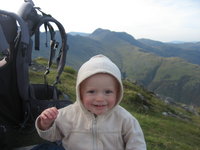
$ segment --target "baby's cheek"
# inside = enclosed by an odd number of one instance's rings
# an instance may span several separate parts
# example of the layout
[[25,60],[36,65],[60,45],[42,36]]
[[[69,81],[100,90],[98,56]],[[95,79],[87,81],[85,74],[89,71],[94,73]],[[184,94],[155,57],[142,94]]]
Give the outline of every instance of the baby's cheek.
[[116,99],[112,99],[109,104],[109,109],[113,108],[117,103],[117,100]]
[[87,101],[86,101],[84,102],[83,103],[84,107],[88,109],[91,107],[91,103]]

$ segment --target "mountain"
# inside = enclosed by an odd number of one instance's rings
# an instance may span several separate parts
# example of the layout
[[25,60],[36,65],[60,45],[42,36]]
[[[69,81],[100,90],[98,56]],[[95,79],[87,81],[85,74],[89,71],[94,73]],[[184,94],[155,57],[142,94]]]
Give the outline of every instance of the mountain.
[[171,42],[167,42],[170,43],[176,44],[185,43],[184,41],[169,41]]
[[[161,95],[168,96],[173,98],[178,101],[186,103],[192,103],[199,104],[200,94],[199,95],[200,87],[200,66],[195,64],[189,63],[181,58],[175,57],[167,57],[165,58],[154,54],[160,51],[164,54],[164,50],[160,48],[161,49],[156,48],[163,45],[163,42],[154,42],[154,45],[158,45],[157,46],[153,53],[150,48],[146,47],[139,41],[134,39],[130,40],[130,34],[128,37],[127,33],[123,33],[111,32],[98,29],[96,33],[96,30],[90,37],[101,42],[109,48],[107,49],[114,49],[114,51],[120,55],[121,62],[117,64],[119,65],[122,72],[125,72],[127,77],[132,80],[135,80],[149,89]],[[180,51],[182,49],[176,48]],[[186,51],[184,50],[181,52],[183,53]],[[153,46],[149,44],[148,46]]]
[[144,44],[150,47],[153,47],[153,49],[150,48],[146,49],[149,52],[151,52],[159,56],[166,57],[179,57],[184,59],[188,61],[189,62],[200,65],[200,42],[190,43],[175,43],[177,44],[171,43],[165,43],[157,41],[155,41],[148,39],[139,39],[137,40]]
[[89,34],[90,33],[77,32],[69,32],[68,34],[75,36],[76,35],[84,36],[88,36]]
[[[89,59],[90,57],[95,55],[101,53],[111,58],[119,67],[122,73],[124,79],[128,79],[133,82],[140,84],[146,88],[158,94],[164,98],[170,97],[176,101],[183,102],[189,104],[193,104],[200,105],[200,66],[197,64],[189,62],[186,58],[183,58],[178,54],[187,55],[184,53],[195,50],[194,46],[191,50],[181,48],[185,46],[178,45],[178,46],[157,41],[147,40],[145,42],[141,40],[137,40],[132,36],[124,32],[116,32],[102,29],[98,29],[88,36],[72,35],[68,34],[68,41],[69,49],[67,57],[67,65],[71,66],[75,69],[78,70],[82,63]],[[192,54],[191,56],[196,57],[196,50],[193,56]],[[192,45],[187,45],[188,47],[192,47]]]

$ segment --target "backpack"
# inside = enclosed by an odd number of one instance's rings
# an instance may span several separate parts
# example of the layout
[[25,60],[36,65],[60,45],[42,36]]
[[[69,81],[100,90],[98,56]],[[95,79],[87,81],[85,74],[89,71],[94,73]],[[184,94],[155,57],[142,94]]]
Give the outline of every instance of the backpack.
[[[21,131],[28,126],[34,126],[35,119],[46,108],[54,106],[58,108],[64,107],[72,103],[68,96],[61,92],[56,86],[56,85],[60,83],[60,76],[64,68],[66,60],[66,56],[68,48],[67,41],[67,36],[64,28],[61,23],[51,16],[46,14],[39,9],[41,8],[34,7],[33,1],[25,1],[18,14],[11,12],[0,10],[0,139],[4,139],[9,131],[14,130],[19,130]],[[29,68],[32,62],[32,49],[35,42],[35,51],[40,49],[40,25],[44,25],[46,33],[49,32],[51,37],[50,48],[50,55],[48,65],[44,74],[44,83],[40,84],[31,84],[29,80]],[[55,78],[55,82],[50,86],[47,81],[47,76],[50,72],[50,68],[56,55],[56,52],[59,47],[59,42],[55,40],[57,37],[52,24],[53,22],[59,30],[62,43],[56,60],[57,66],[57,74]],[[1,147],[6,144],[1,141],[0,146]],[[60,99],[61,95],[64,95],[64,99]]]

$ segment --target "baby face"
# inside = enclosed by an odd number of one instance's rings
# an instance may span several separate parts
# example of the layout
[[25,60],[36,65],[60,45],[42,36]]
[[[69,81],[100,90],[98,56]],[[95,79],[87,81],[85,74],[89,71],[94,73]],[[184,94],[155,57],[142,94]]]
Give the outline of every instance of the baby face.
[[117,101],[118,89],[119,87],[117,82],[115,78],[112,76],[108,74],[104,73],[100,73],[92,76],[83,81],[80,86],[80,93],[82,102],[85,108],[94,114],[99,115],[100,115],[107,112],[109,110],[114,107]]

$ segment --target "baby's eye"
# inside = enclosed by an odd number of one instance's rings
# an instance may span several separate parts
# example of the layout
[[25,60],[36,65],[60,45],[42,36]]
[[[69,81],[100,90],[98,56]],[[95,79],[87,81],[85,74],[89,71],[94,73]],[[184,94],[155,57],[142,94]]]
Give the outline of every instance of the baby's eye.
[[94,90],[90,90],[86,92],[92,94],[96,92]]
[[110,90],[106,90],[105,93],[106,94],[110,94],[114,92]]

